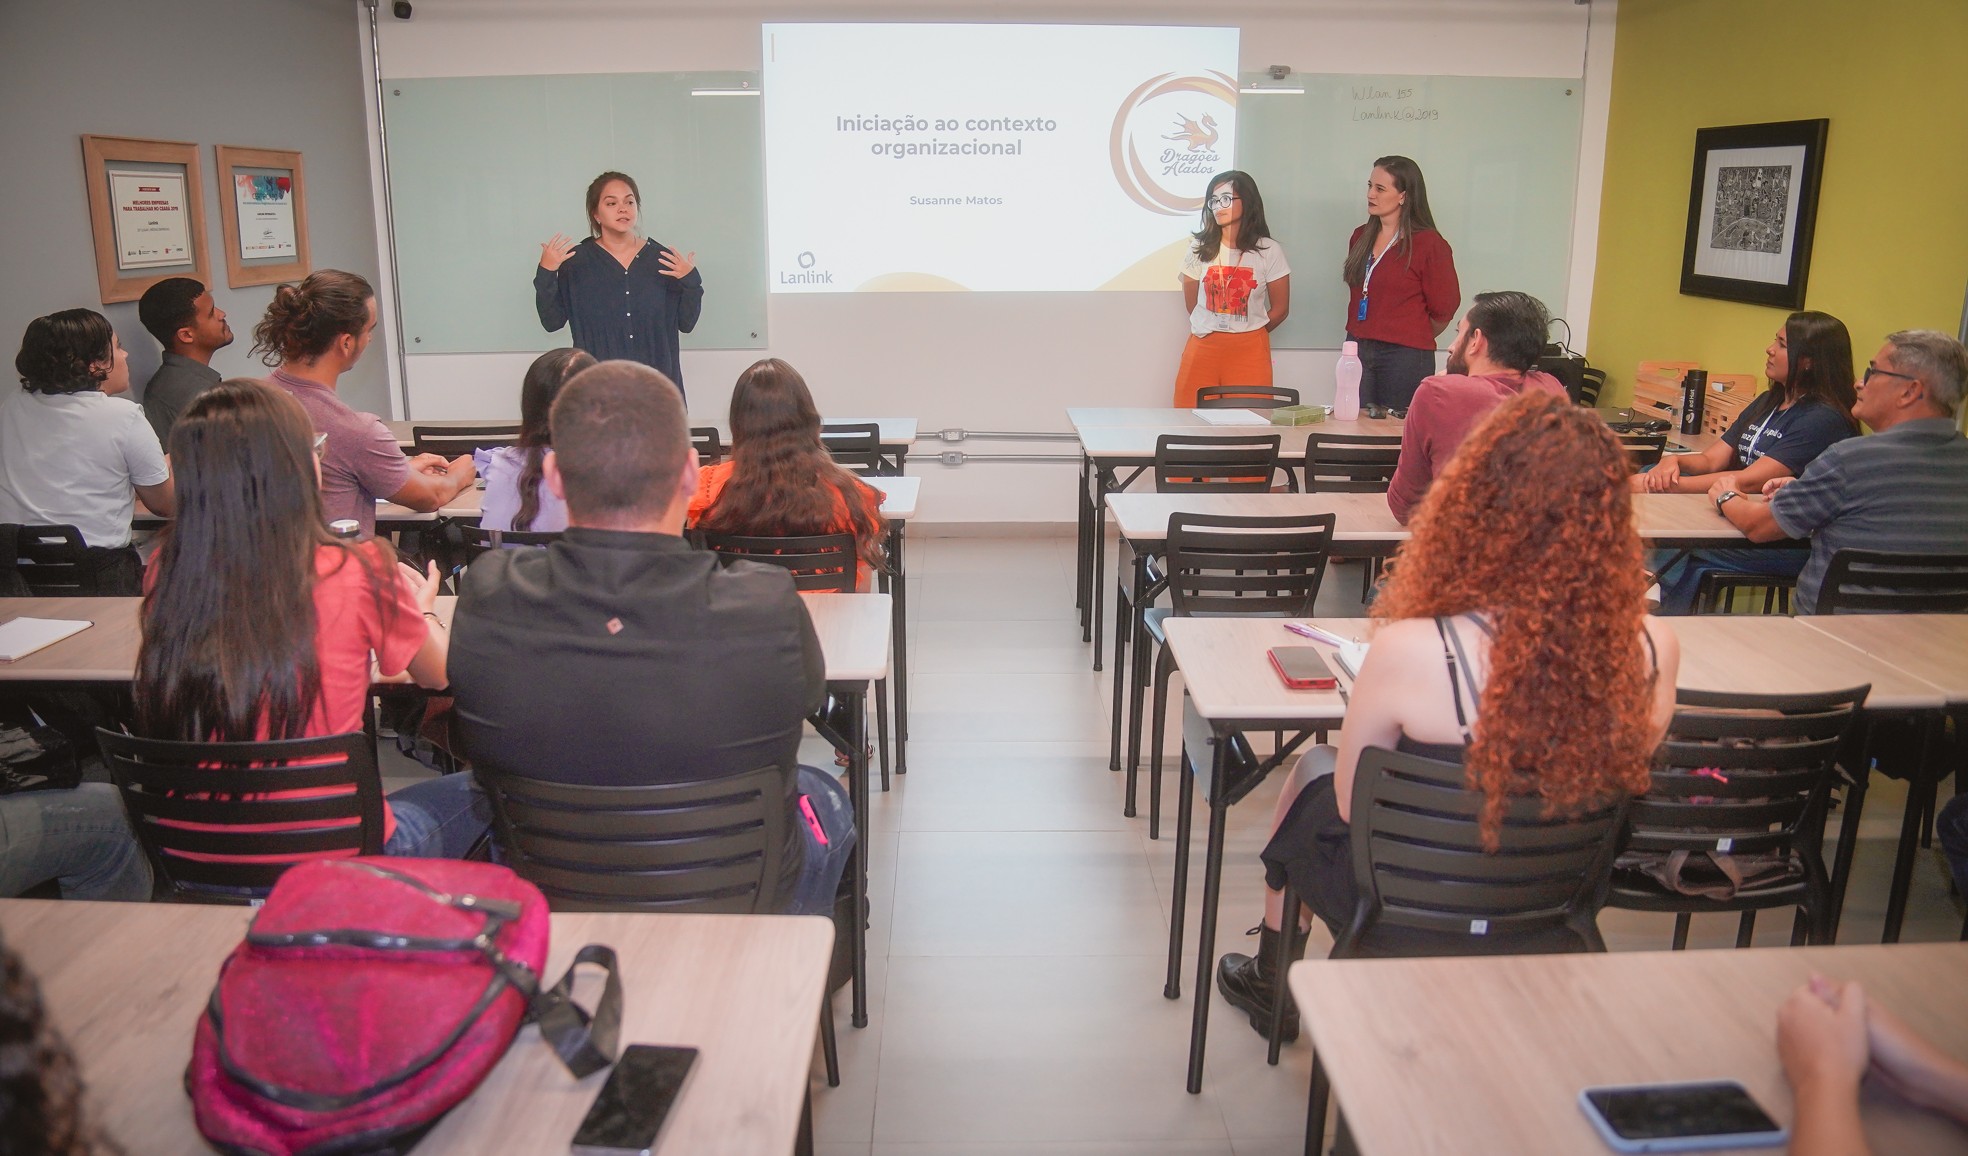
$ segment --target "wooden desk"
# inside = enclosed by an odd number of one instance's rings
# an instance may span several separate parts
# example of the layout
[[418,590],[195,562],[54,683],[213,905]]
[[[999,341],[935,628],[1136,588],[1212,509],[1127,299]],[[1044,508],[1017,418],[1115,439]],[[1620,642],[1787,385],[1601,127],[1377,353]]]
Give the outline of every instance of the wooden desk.
[[[918,419],[897,417],[878,418],[830,416],[822,418],[825,424],[875,423],[880,427],[879,437],[886,457],[891,457],[894,467],[899,471],[918,436]],[[384,423],[407,453],[414,444],[413,426],[440,427],[478,427],[494,425],[518,425],[518,417],[507,416],[481,419],[417,420],[389,420]],[[730,432],[723,422],[716,425],[728,445]]]
[[1794,618],[1757,615],[1709,615],[1665,618],[1681,642],[1680,688],[1767,694],[1814,693],[1870,684],[1872,688],[1864,706],[1870,711],[1909,712],[1938,710],[1947,699],[1941,688],[1881,658],[1866,653]]
[[1399,436],[1404,422],[1398,418],[1373,418],[1362,416],[1352,421],[1341,421],[1332,418],[1300,427],[1262,426],[1216,426],[1197,416],[1193,409],[1146,407],[1069,407],[1066,412],[1076,434],[1099,428],[1150,429],[1162,432],[1199,432],[1211,430],[1228,434],[1244,430],[1255,432],[1283,431],[1291,428],[1350,435]]
[[[1724,1078],[1740,1080],[1763,1107],[1788,1127],[1796,1111],[1775,1050],[1775,1009],[1812,972],[1863,981],[1869,997],[1899,1013],[1942,1049],[1968,1059],[1968,945],[1944,944],[1432,959],[1302,961],[1291,967],[1289,985],[1359,1150],[1367,1155],[1482,1151],[1573,1156],[1608,1151],[1578,1106],[1577,1094],[1587,1086]],[[1873,1087],[1861,1103],[1871,1150],[1880,1153],[1961,1152],[1968,1144],[1968,1131]]]
[[[1312,732],[1337,728],[1344,717],[1347,697],[1340,691],[1294,691],[1284,686],[1269,664],[1267,649],[1280,645],[1311,645],[1311,641],[1286,631],[1280,619],[1228,618],[1169,618],[1165,624],[1167,642],[1184,678],[1188,700],[1211,730],[1211,766],[1195,768],[1187,757],[1181,758],[1168,966],[1164,994],[1170,1000],[1180,998],[1181,944],[1186,907],[1193,783],[1205,773],[1204,794],[1209,811],[1201,917],[1198,936],[1187,1088],[1193,1094],[1201,1091],[1227,812],[1231,796],[1254,776],[1260,779],[1291,754]],[[1275,755],[1232,783],[1227,758],[1230,737],[1248,730],[1297,732]],[[1364,637],[1365,623],[1357,620],[1312,619],[1342,637]],[[1328,663],[1345,679],[1327,651]]]
[[1795,622],[1843,642],[1939,688],[1950,705],[1968,704],[1968,614],[1853,614],[1798,617]]
[[[599,941],[617,949],[625,992],[621,1042],[695,1045],[701,1054],[659,1150],[665,1153],[787,1153],[794,1147],[808,1086],[817,1010],[822,1006],[833,934],[830,920],[810,917],[562,913],[553,915],[547,977],[557,979],[581,944]],[[182,1080],[193,1034],[223,959],[240,940],[254,911],[238,907],[0,899],[0,921],[8,941],[39,979],[50,1017],[77,1056],[91,1115],[131,1153],[203,1156],[211,1151],[196,1130]],[[562,1153],[607,1075],[574,1080],[530,1027],[523,1030],[484,1084],[419,1143],[418,1153]],[[599,990],[598,981],[585,975],[575,994],[589,1003]]]
[[1347,553],[1388,554],[1409,536],[1408,530],[1394,518],[1384,493],[1323,493],[1306,494],[1246,494],[1194,495],[1151,493],[1115,493],[1106,500],[1123,540],[1138,548],[1158,547],[1166,541],[1169,518],[1177,513],[1256,517],[1278,517],[1336,513],[1334,541],[1348,543]]

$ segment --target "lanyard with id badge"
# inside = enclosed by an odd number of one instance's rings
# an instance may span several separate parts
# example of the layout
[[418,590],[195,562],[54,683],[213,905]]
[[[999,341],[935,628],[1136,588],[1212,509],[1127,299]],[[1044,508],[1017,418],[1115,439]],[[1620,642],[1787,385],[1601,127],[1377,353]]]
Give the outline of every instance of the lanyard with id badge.
[[1370,254],[1361,283],[1360,298],[1356,313],[1356,321],[1365,321],[1368,315],[1370,286],[1373,274],[1378,265],[1391,250],[1398,237],[1396,237],[1376,255]]

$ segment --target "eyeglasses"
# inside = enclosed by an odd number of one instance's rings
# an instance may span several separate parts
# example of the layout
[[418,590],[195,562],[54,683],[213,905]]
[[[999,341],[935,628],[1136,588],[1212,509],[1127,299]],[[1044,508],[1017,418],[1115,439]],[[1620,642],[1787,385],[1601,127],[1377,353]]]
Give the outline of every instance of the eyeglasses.
[[1897,378],[1911,382],[1920,380],[1916,376],[1885,370],[1869,364],[1861,379],[1861,385],[1868,384],[1874,376],[1880,376]]
[[328,433],[320,433],[314,436],[312,444],[312,452],[318,459],[323,456],[328,438]]
[[1225,191],[1219,191],[1208,198],[1207,205],[1212,209],[1226,208],[1237,202],[1239,198],[1233,193]]

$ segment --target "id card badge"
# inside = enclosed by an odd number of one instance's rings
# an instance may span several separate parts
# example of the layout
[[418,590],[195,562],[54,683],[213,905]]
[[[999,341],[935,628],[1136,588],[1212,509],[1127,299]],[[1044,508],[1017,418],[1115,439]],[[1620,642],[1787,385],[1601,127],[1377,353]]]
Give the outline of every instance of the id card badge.
[[1216,332],[1230,332],[1235,330],[1239,322],[1243,319],[1241,315],[1236,314],[1211,312],[1209,316],[1211,329]]
[[1360,298],[1356,314],[1356,321],[1363,321],[1367,319],[1368,307],[1368,297],[1363,293]]

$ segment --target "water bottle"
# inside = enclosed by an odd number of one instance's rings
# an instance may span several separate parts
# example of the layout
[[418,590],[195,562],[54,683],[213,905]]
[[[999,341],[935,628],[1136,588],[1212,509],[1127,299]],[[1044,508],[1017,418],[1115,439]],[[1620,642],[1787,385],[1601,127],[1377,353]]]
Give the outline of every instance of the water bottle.
[[1704,419],[1708,376],[1705,370],[1691,369],[1686,372],[1682,384],[1682,401],[1679,431],[1685,435],[1701,434]]
[[1363,372],[1356,341],[1344,341],[1335,369],[1336,390],[1332,416],[1335,421],[1353,421],[1358,419],[1360,412],[1360,400],[1359,389]]

